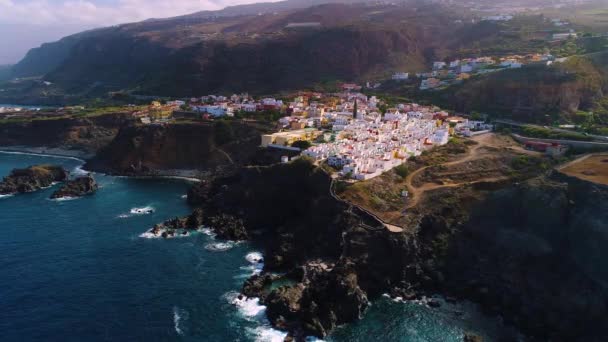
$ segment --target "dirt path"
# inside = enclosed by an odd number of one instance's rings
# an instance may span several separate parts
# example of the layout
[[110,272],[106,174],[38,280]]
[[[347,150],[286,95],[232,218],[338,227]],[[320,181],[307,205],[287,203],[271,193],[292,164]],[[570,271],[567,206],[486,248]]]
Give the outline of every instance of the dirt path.
[[483,178],[477,181],[446,184],[442,184],[426,183],[419,187],[415,187],[412,182],[414,178],[432,166],[449,166],[462,164],[474,160],[480,159],[485,154],[480,150],[485,147],[500,149],[508,149],[529,155],[538,155],[538,152],[530,151],[525,149],[517,144],[510,141],[510,138],[503,138],[493,133],[490,133],[471,138],[478,143],[470,149],[465,157],[458,160],[435,165],[430,165],[416,170],[406,177],[406,187],[408,188],[409,196],[408,204],[405,209],[410,209],[416,206],[425,192],[443,188],[455,187],[467,184],[472,184],[484,182],[494,182],[507,179],[509,177],[495,177]]
[[[437,165],[430,165],[421,168],[409,174],[406,179],[406,186],[408,190],[410,198],[406,207],[408,209],[415,207],[418,203],[423,193],[429,191],[445,187],[453,187],[463,184],[459,183],[445,185],[433,184],[429,183],[425,184],[420,187],[416,187],[412,184],[412,180],[418,175],[425,171],[429,168]],[[480,154],[479,149],[484,146],[487,146],[480,143],[469,150],[467,154],[464,158],[455,161],[443,163],[438,165],[445,166],[455,165],[465,163],[474,159],[478,159]]]

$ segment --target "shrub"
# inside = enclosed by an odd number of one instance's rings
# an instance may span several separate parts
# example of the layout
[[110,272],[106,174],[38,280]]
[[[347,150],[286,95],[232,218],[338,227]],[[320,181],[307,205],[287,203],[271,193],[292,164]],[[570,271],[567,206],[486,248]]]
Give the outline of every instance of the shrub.
[[303,140],[299,140],[294,142],[290,145],[293,147],[298,148],[302,150],[305,150],[312,146],[312,145],[309,141]]
[[396,174],[402,178],[405,179],[409,174],[409,169],[407,165],[406,164],[402,164],[394,168]]

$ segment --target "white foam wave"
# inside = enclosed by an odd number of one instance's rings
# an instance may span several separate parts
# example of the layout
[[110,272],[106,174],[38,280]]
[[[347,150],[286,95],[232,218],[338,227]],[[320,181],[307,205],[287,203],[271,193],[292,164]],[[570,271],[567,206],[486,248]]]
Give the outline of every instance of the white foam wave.
[[131,217],[131,215],[125,214],[120,214],[122,215],[118,215],[117,217],[123,219],[125,219]]
[[252,253],[248,253],[245,257],[246,260],[252,264],[254,264],[263,263],[264,259],[262,254],[259,252],[250,252]]
[[259,298],[249,298],[241,294],[234,292],[230,292],[225,295],[225,297],[229,302],[237,307],[242,315],[249,318],[260,317],[265,313],[266,306],[262,305]]
[[160,238],[161,236],[162,235],[157,235],[151,232],[151,231],[147,231],[139,235],[140,238],[153,239]]
[[200,229],[199,230],[199,231],[208,236],[215,238],[216,234],[214,233],[212,229],[204,227]]
[[271,328],[270,324],[265,316],[266,306],[261,304],[259,298],[249,298],[236,292],[227,292],[224,296],[228,302],[237,307],[239,313],[248,320],[256,322],[260,325],[254,328],[246,328],[247,332],[253,337],[255,341],[264,342],[283,342],[288,333]]
[[0,195],[0,199],[4,199],[7,198],[12,197],[15,195],[13,194],[7,194],[3,195]]
[[188,237],[192,234],[188,231],[184,230],[175,230],[173,234],[171,235],[168,234],[165,238],[161,235],[168,230],[164,229],[161,229],[157,234],[155,234],[150,230],[147,231],[139,235],[140,238],[153,239],[160,239],[158,238],[168,239],[179,238]]
[[254,337],[256,342],[283,342],[287,336],[287,333],[268,327],[263,326],[253,329],[248,329]]
[[181,198],[183,199],[187,199],[188,195],[182,195]]
[[174,327],[175,330],[178,335],[183,336],[184,332],[182,322],[183,320],[187,320],[189,315],[188,312],[175,306],[173,309],[173,313]]
[[73,174],[78,176],[82,176],[87,175],[90,173],[88,172],[83,169],[82,170],[82,165],[79,166],[75,167],[72,171]]
[[231,242],[218,242],[214,243],[210,243],[206,245],[205,244],[205,249],[210,251],[221,252],[229,250],[233,248],[236,244],[237,243]]
[[60,183],[58,182],[53,182],[48,186],[39,188],[42,189],[48,189]]
[[136,208],[132,208],[130,211],[131,214],[138,215],[145,215],[154,213],[155,209],[154,208],[150,206],[145,206],[147,207]]
[[264,267],[264,260],[263,255],[259,252],[251,252],[246,255],[245,258],[251,265],[248,267],[244,267],[240,268],[243,269],[250,270],[252,275],[261,273]]
[[65,196],[67,197],[63,197],[52,199],[51,200],[59,202],[68,201],[70,201],[75,200],[80,198],[78,197],[73,197]]

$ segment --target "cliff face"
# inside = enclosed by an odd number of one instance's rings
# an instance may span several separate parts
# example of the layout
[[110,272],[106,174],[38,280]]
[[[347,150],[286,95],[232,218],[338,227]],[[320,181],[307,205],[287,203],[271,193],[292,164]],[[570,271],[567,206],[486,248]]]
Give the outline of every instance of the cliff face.
[[0,145],[7,146],[18,145],[55,147],[79,149],[89,152],[94,152],[109,143],[115,136],[121,126],[132,124],[133,120],[129,114],[114,113],[88,118],[68,118],[48,120],[37,120],[17,122],[9,122],[0,124]]
[[260,142],[260,130],[244,124],[220,122],[222,123],[196,123],[142,126],[138,125],[123,127],[112,142],[104,148],[91,160],[87,163],[86,168],[120,174],[150,174],[157,170],[184,169],[196,169],[208,171],[227,166],[241,165],[257,153]]
[[[265,271],[283,271],[293,284],[273,289],[270,284],[277,278],[268,272],[252,277],[242,289],[246,296],[259,296],[268,307],[268,316],[275,326],[288,330],[295,338],[308,335],[324,336],[338,325],[356,320],[363,314],[370,300],[384,293],[411,299],[430,294],[441,293],[479,302],[488,312],[499,315],[528,335],[544,340],[599,341],[608,318],[607,274],[602,262],[605,258],[608,189],[575,180],[543,177],[515,185],[503,184],[496,190],[483,184],[431,191],[420,203],[421,210],[410,217],[410,225],[405,233],[390,233],[371,218],[335,200],[328,193],[329,177],[305,161],[265,168],[247,168],[233,177],[198,186],[199,191],[191,191],[204,203],[202,212],[208,217],[220,216],[238,223],[244,234],[262,245],[265,251]],[[221,232],[224,225],[215,228]]]
[[[550,179],[543,178],[512,186],[490,194],[488,198],[473,208],[469,221],[449,235],[448,244],[432,253],[429,259],[442,274],[442,280],[435,283],[444,291],[479,302],[490,311],[503,316],[507,322],[514,324],[525,332],[543,340],[599,341],[604,333],[600,327],[608,323],[608,275],[602,261],[608,256],[605,249],[608,243],[608,189],[579,180],[555,176]],[[438,244],[446,237],[442,232],[425,239],[427,244]],[[423,225],[423,230],[438,229],[438,224]]]
[[[132,89],[138,92],[155,95],[189,96],[222,91],[245,91],[265,93],[311,86],[318,82],[341,80],[356,80],[370,75],[390,73],[392,69],[407,69],[420,68],[444,49],[446,41],[454,42],[452,24],[449,12],[439,6],[416,6],[380,4],[367,5],[342,3],[303,8],[298,6],[260,15],[218,16],[203,14],[128,24],[81,33],[33,50],[12,69],[15,77],[41,75],[68,94],[85,94],[93,89],[116,90]],[[286,30],[289,23],[316,22],[321,24],[321,29]]]

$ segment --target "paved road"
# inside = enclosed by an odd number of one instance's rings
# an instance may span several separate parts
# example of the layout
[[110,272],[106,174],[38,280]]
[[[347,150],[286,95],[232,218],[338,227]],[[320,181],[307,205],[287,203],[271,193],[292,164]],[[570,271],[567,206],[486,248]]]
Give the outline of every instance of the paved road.
[[[555,132],[566,133],[580,133],[575,131],[559,128],[547,126],[542,126],[540,125],[523,123],[505,119],[498,119],[493,121],[496,123],[511,125],[511,126],[522,127],[528,126],[531,127],[543,129],[547,129],[551,130]],[[586,136],[604,142],[608,141],[608,136],[604,136],[591,134],[587,134]]]

